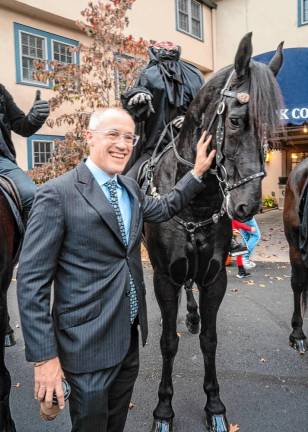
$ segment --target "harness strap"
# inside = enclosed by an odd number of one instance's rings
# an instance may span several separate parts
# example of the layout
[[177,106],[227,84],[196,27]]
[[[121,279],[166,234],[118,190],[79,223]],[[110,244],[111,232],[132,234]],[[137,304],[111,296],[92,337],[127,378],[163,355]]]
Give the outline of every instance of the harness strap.
[[218,213],[214,213],[211,217],[203,221],[198,222],[186,221],[177,216],[174,216],[173,219],[185,229],[189,236],[189,239],[193,247],[194,256],[193,265],[193,271],[192,276],[190,280],[189,287],[184,289],[191,289],[197,275],[199,264],[199,258],[196,240],[195,232],[199,229],[208,225],[213,224],[211,223],[217,224],[222,216],[226,213],[222,208]]
[[262,171],[258,173],[257,173],[242,179],[232,185],[227,186],[225,190],[228,192],[240,186],[253,180],[257,178],[264,177],[265,175],[266,174]]

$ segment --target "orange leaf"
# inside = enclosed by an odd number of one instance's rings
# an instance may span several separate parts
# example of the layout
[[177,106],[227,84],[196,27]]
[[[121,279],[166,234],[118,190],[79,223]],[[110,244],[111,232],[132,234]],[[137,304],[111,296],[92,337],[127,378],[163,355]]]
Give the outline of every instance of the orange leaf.
[[236,425],[230,424],[229,432],[239,432],[240,430],[238,425]]

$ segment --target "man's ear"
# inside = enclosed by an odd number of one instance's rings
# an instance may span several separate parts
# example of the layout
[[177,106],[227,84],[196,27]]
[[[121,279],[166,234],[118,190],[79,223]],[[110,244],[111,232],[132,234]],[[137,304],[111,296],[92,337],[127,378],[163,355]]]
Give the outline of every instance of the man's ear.
[[88,145],[90,146],[92,145],[91,143],[92,137],[93,139],[93,134],[90,130],[86,130],[85,135],[86,140],[88,141]]

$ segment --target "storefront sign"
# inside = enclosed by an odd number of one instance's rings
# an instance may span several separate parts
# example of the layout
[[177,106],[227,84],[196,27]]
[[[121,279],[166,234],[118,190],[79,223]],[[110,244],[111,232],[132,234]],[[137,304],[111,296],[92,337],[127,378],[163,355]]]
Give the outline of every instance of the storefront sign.
[[304,108],[295,107],[297,108],[290,109],[286,108],[281,110],[280,120],[289,120],[291,121],[294,120],[304,120],[308,119],[308,107],[302,107]]

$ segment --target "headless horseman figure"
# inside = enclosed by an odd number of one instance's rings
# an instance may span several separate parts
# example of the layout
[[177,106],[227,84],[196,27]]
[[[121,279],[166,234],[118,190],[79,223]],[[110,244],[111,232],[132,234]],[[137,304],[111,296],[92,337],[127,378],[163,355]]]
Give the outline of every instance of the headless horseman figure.
[[[33,105],[27,116],[18,108],[9,92],[5,88],[1,83],[0,85],[0,175],[5,176],[12,180],[15,184],[18,190],[23,208],[22,218],[25,225],[26,224],[36,191],[36,186],[31,179],[16,163],[16,152],[11,137],[12,130],[19,135],[26,137],[30,136],[36,132],[44,123],[49,113],[49,107],[47,102],[40,100],[40,92],[38,91]],[[5,347],[13,346],[15,343],[14,333],[9,323],[9,316],[7,313],[7,318],[5,334]]]
[[[150,158],[166,125],[172,122],[176,135],[182,124],[189,105],[204,83],[204,78],[196,67],[180,59],[181,50],[179,46],[175,45],[171,42],[159,42],[149,48],[150,62],[141,73],[134,86],[122,96],[122,105],[132,115],[137,125],[136,132],[141,138],[134,150],[133,154],[124,171],[136,179],[140,167],[144,161]],[[171,139],[169,131],[162,140],[160,149],[170,143]]]
[[5,88],[1,83],[0,85],[0,174],[9,178],[14,182],[19,192],[23,208],[23,220],[25,225],[30,211],[36,190],[35,184],[16,163],[16,152],[11,137],[12,130],[19,135],[26,137],[30,136],[42,127],[49,114],[49,107],[47,102],[40,99],[40,92],[38,91],[33,105],[27,116],[18,108],[9,92]]

